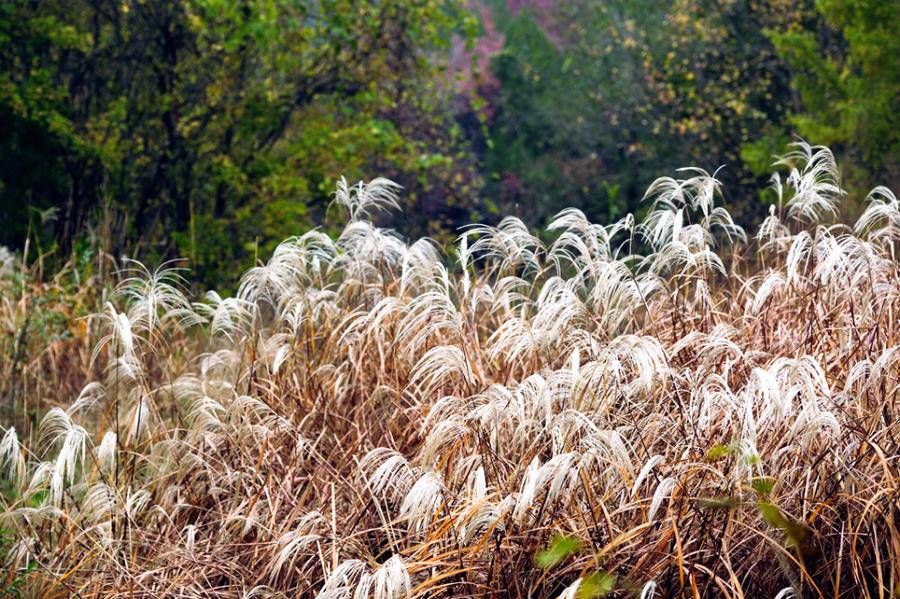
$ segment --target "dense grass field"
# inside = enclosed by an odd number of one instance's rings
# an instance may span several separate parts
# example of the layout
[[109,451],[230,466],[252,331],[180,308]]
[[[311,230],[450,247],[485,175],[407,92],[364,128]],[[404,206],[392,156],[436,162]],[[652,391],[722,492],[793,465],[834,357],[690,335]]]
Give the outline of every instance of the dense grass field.
[[[132,597],[641,597],[900,597],[900,403],[900,203],[886,187],[873,190],[855,224],[838,224],[844,194],[830,150],[799,143],[779,161],[772,185],[778,200],[756,233],[733,223],[715,176],[693,168],[659,179],[646,191],[646,216],[605,225],[590,223],[579,210],[562,211],[539,239],[515,217],[462,230],[457,247],[445,252],[426,239],[409,243],[369,222],[379,210],[396,208],[397,186],[384,179],[338,189],[334,199],[348,214],[347,226],[336,240],[315,231],[285,241],[267,261],[245,273],[235,297],[187,297],[188,273],[171,264],[152,271],[130,261],[108,266],[67,296],[50,283],[24,287],[12,263],[3,279],[0,309],[13,342],[4,354],[5,408],[0,436],[2,556],[8,567],[0,587],[25,596]],[[70,334],[55,340],[17,330],[48,302]]]

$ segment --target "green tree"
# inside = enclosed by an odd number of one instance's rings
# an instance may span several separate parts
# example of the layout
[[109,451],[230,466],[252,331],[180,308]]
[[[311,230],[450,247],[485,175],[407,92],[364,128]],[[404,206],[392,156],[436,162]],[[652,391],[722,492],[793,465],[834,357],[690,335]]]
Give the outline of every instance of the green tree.
[[802,29],[770,30],[769,34],[779,53],[793,68],[792,83],[802,105],[790,114],[789,121],[799,134],[817,143],[830,145],[848,168],[847,184],[864,190],[879,183],[896,188],[900,182],[900,120],[900,40],[896,32],[896,24],[900,18],[900,3],[874,0],[817,0],[816,6],[824,21],[824,26],[816,30]]
[[809,27],[815,18],[808,4],[790,5],[776,0],[733,2],[710,0],[613,0],[601,3],[580,1],[552,4],[533,2],[514,13],[505,2],[495,2],[493,15],[505,36],[503,49],[493,61],[493,71],[499,81],[495,115],[490,124],[491,147],[484,162],[491,177],[490,190],[503,204],[527,206],[528,214],[542,220],[566,204],[585,207],[593,218],[607,220],[637,208],[644,189],[657,176],[682,166],[697,165],[712,171],[724,165],[722,175],[737,198],[750,196],[751,202],[731,202],[739,215],[748,220],[761,212],[754,193],[760,181],[749,154],[741,155],[741,148],[767,130],[783,132],[783,122],[793,100],[788,87],[790,71],[765,34],[766,28]]
[[[468,208],[479,182],[461,134],[453,126],[439,66],[453,32],[459,30],[465,16],[448,0],[363,1],[359,0],[188,0],[184,2],[103,0],[47,1],[10,0],[0,10],[0,115],[6,117],[0,135],[4,158],[0,206],[4,222],[25,223],[26,206],[58,209],[57,236],[64,254],[106,195],[125,217],[118,250],[137,251],[150,256],[187,255],[204,282],[224,281],[246,261],[288,235],[302,232],[324,215],[336,177],[363,178],[376,173],[393,177],[408,188],[413,201]],[[418,234],[433,227],[429,220],[453,220],[436,210],[434,216],[417,218],[411,225]],[[21,225],[5,233],[2,243],[20,243],[24,230]]]
[[[485,165],[491,176],[490,190],[506,210],[517,210],[537,225],[564,206],[577,205],[587,209],[594,218],[608,219],[623,215],[631,206],[624,201],[638,194],[648,165],[652,167],[658,157],[654,140],[659,132],[647,111],[650,90],[646,83],[644,69],[634,48],[621,44],[620,36],[627,26],[639,37],[646,32],[627,24],[624,3],[614,2],[599,6],[581,2],[562,5],[550,14],[524,10],[512,15],[502,5],[495,10],[496,20],[506,36],[503,49],[493,60],[492,71],[500,83],[489,131],[492,147],[486,152]],[[663,13],[653,2],[646,2],[643,8],[661,18]]]

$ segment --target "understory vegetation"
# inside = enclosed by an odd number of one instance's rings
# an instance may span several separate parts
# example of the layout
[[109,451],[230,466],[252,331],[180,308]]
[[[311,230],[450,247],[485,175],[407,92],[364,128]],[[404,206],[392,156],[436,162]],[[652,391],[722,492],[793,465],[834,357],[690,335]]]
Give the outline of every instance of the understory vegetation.
[[644,195],[645,216],[595,225],[577,208],[560,211],[540,238],[515,217],[464,228],[450,252],[425,238],[411,243],[371,223],[375,213],[399,208],[400,187],[386,179],[338,187],[333,200],[348,222],[334,239],[317,229],[282,242],[267,260],[244,273],[235,296],[188,297],[189,273],[171,262],[154,269],[96,254],[89,265],[72,264],[48,283],[33,284],[31,267],[2,263],[0,315],[10,341],[3,348],[4,398],[0,436],[0,555],[7,567],[0,589],[37,596],[122,597],[617,597],[896,597],[900,588],[900,492],[898,486],[900,351],[900,202],[885,186],[872,190],[856,223],[840,224],[845,194],[830,150],[797,142],[775,163],[770,214],[755,232],[744,232],[727,211],[716,175],[690,168],[656,180]]

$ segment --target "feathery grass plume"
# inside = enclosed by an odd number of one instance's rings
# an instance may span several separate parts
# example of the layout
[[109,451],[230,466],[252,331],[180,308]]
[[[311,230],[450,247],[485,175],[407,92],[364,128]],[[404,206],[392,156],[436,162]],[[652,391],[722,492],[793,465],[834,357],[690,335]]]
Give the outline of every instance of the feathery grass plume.
[[[89,436],[86,430],[73,422],[65,411],[60,408],[52,408],[43,418],[40,425],[40,442],[49,448],[54,448],[58,451],[53,470],[53,477],[59,477],[59,485],[64,478],[72,486],[78,473],[77,465],[83,465]],[[61,486],[54,496],[58,498],[61,492]]]
[[116,464],[117,457],[116,453],[117,449],[117,436],[115,432],[111,431],[106,431],[103,435],[101,441],[95,449],[95,456],[98,465],[104,473],[108,475],[114,472]]
[[468,251],[477,259],[484,262],[488,271],[498,275],[533,274],[540,271],[541,267],[540,257],[545,253],[543,243],[529,231],[526,225],[519,218],[508,216],[502,219],[495,228],[479,224],[468,228],[462,235],[468,238],[475,237],[475,241],[470,243]]
[[372,492],[389,497],[404,497],[412,486],[415,480],[415,475],[406,458],[397,452],[388,448],[377,448],[367,453],[359,463],[359,468]]
[[652,522],[663,503],[671,494],[677,483],[673,478],[666,478],[659,482],[652,498],[650,506],[647,513],[647,517],[648,521]]
[[783,248],[784,243],[790,239],[790,230],[783,223],[777,212],[775,205],[770,205],[768,215],[758,229],[755,239],[758,243],[760,248],[760,253],[764,252],[772,247]]
[[309,551],[311,556],[316,554],[313,550],[319,542],[324,541],[324,536],[315,532],[317,530],[324,530],[327,522],[324,516],[317,511],[313,511],[301,517],[295,528],[282,535],[277,541],[279,550],[269,569],[272,580],[277,579],[285,566],[292,568],[297,561],[300,553],[304,551]]
[[559,272],[563,271],[563,260],[579,270],[588,269],[597,262],[606,262],[613,259],[612,239],[618,231],[618,227],[614,225],[608,229],[602,225],[590,223],[582,211],[574,208],[568,208],[558,213],[545,229],[549,231],[563,230],[548,250],[548,259],[552,261]]
[[439,336],[462,339],[462,322],[456,307],[449,296],[446,288],[441,288],[422,292],[405,304],[404,309],[405,315],[400,319],[397,334],[397,342],[406,349],[406,354],[410,356],[419,354],[422,347]]
[[900,203],[893,191],[884,186],[878,186],[870,191],[865,200],[867,207],[854,226],[854,231],[856,235],[869,241],[886,244],[890,251],[891,258],[896,258],[896,245],[900,238]]
[[110,548],[114,540],[112,522],[122,511],[115,491],[104,483],[96,483],[89,488],[81,503],[80,514],[85,535],[92,536],[106,547]]
[[846,193],[840,186],[840,175],[837,164],[831,151],[825,146],[814,146],[802,140],[798,140],[790,145],[795,149],[778,158],[774,164],[786,166],[791,169],[786,181],[793,194],[786,203],[788,210],[788,217],[805,224],[820,223],[826,217],[834,218],[838,216],[840,199]]
[[569,494],[577,480],[578,472],[577,464],[580,457],[577,453],[565,453],[554,456],[541,466],[539,458],[535,458],[529,465],[525,473],[512,516],[515,521],[520,524],[524,523],[529,513],[536,505],[538,495],[543,496],[543,502],[552,505],[561,498]]
[[636,494],[640,488],[642,483],[648,476],[653,469],[661,463],[663,463],[665,458],[660,455],[654,455],[644,464],[637,476],[631,491],[632,494]]
[[[668,243],[681,242],[690,245],[716,245],[716,234],[722,235],[729,244],[737,240],[746,241],[746,236],[742,228],[735,224],[730,214],[724,207],[714,205],[716,197],[721,195],[721,183],[712,175],[702,169],[692,167],[678,170],[695,174],[684,180],[662,177],[654,181],[643,196],[645,201],[652,199],[651,210],[640,228],[647,239],[657,250]],[[695,224],[684,224],[687,217],[696,220]]]
[[98,382],[91,382],[84,387],[73,404],[66,410],[71,417],[79,412],[93,410],[106,399],[106,387],[102,384]]
[[407,247],[401,263],[400,290],[401,294],[424,288],[440,281],[441,286],[446,289],[449,284],[448,276],[446,269],[440,261],[439,248],[433,240],[427,239],[420,239]]
[[556,599],[576,599],[580,596],[581,585],[583,580],[582,578],[578,578],[563,590],[560,594],[556,596]]
[[203,322],[196,315],[184,293],[187,283],[184,274],[185,270],[171,266],[174,262],[164,263],[151,273],[143,264],[130,259],[122,280],[116,288],[114,297],[123,301],[128,305],[127,315],[132,329],[142,332],[147,339],[152,340],[156,338],[165,323],[171,322],[179,328],[187,328]]
[[355,185],[349,186],[345,178],[341,177],[338,182],[334,198],[335,203],[348,209],[351,221],[356,221],[365,216],[371,216],[371,212],[385,210],[391,208],[400,210],[397,193],[402,187],[398,184],[388,179],[379,177],[367,183],[359,182]]
[[91,360],[96,361],[103,349],[109,347],[111,352],[117,359],[126,360],[128,364],[137,363],[136,352],[136,342],[143,340],[133,333],[132,326],[127,314],[118,312],[111,303],[107,303],[101,317],[106,322],[109,332],[106,336],[102,337],[95,346]]
[[193,303],[195,312],[209,321],[210,325],[210,334],[214,336],[224,336],[230,343],[235,343],[241,334],[248,334],[252,319],[251,303],[236,297],[222,298],[216,291],[208,291],[205,297],[206,303]]
[[25,458],[22,451],[15,428],[11,427],[4,432],[2,439],[0,439],[0,470],[5,478],[10,481],[14,488],[18,488],[24,480],[25,476]]
[[438,513],[444,501],[444,484],[438,473],[425,471],[415,482],[405,496],[397,514],[411,523],[413,529],[418,532],[424,532],[430,525],[432,520]]
[[401,599],[409,596],[412,586],[406,566],[399,556],[394,555],[372,572],[363,561],[352,559],[341,563],[328,577],[323,588],[317,596],[320,599],[352,598],[393,599]]
[[783,274],[779,271],[770,271],[756,275],[745,283],[749,288],[757,279],[761,281],[752,296],[752,300],[748,303],[747,312],[753,316],[759,316],[763,307],[771,297],[783,291],[787,287],[787,282]]
[[476,384],[475,376],[463,350],[457,346],[438,346],[427,351],[416,364],[409,374],[410,380],[416,384],[419,394],[423,396],[431,396],[435,390],[443,385],[452,384],[453,379],[460,380],[470,387]]

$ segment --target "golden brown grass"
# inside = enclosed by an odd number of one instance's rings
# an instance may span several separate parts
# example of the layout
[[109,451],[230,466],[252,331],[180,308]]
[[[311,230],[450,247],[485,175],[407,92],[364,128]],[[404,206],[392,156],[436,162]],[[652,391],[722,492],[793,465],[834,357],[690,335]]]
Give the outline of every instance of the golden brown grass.
[[900,383],[900,205],[889,190],[878,188],[856,227],[823,223],[838,215],[842,193],[829,150],[800,144],[784,160],[791,175],[774,183],[780,202],[750,240],[721,205],[716,178],[696,169],[654,182],[646,198],[652,209],[642,224],[628,217],[607,227],[589,223],[578,210],[565,211],[549,226],[553,241],[546,245],[516,219],[470,228],[448,256],[424,239],[410,245],[367,221],[376,208],[393,205],[397,188],[385,180],[339,189],[335,201],[348,209],[351,221],[335,241],[315,231],[283,243],[268,261],[246,273],[235,298],[210,295],[193,305],[185,298],[183,272],[130,270],[89,328],[95,368],[82,392],[63,387],[30,441],[6,431],[0,457],[9,488],[1,525],[11,533],[8,581],[36,596],[408,597],[896,597],[899,587],[898,390]]

